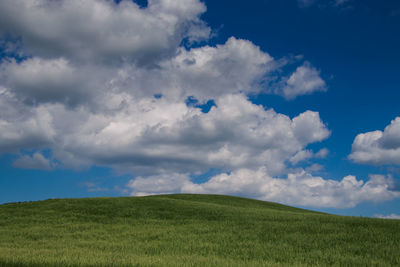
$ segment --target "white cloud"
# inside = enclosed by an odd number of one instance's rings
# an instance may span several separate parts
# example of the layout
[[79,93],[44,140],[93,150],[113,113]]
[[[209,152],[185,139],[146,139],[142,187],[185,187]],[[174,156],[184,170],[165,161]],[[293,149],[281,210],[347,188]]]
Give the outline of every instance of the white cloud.
[[400,117],[398,117],[394,120],[392,120],[390,125],[386,127],[380,140],[380,144],[383,148],[388,149],[399,149],[400,147]]
[[161,94],[172,101],[182,101],[191,96],[196,98],[201,102],[217,98],[226,94],[247,93],[256,93],[262,91],[271,92],[271,88],[267,88],[263,85],[264,81],[271,73],[277,69],[278,63],[268,54],[262,51],[256,46],[249,41],[238,39],[231,37],[223,44],[213,46],[205,46],[194,48],[187,50],[181,47],[177,50],[177,54],[173,57],[160,61],[157,68],[141,68],[134,65],[126,65],[118,71],[119,75],[113,78],[113,85],[119,89],[129,93],[137,97],[150,97],[156,94]]
[[311,150],[302,150],[298,152],[289,159],[290,163],[294,165],[299,164],[297,163],[302,162],[308,160],[312,158],[324,158],[328,155],[329,151],[328,149],[324,148],[315,153]]
[[310,150],[301,150],[289,159],[290,162],[294,165],[295,165],[300,162],[304,161],[313,157],[313,152]]
[[374,215],[375,218],[392,219],[395,219],[400,220],[400,215],[395,214],[385,215],[379,214]]
[[173,173],[175,174],[163,174],[144,178],[142,177],[138,177],[134,180],[129,181],[128,188],[132,189],[131,195],[140,196],[155,194],[167,194],[173,192],[180,192],[183,185],[186,184],[190,184],[190,182],[187,174],[179,174]]
[[[148,96],[154,92],[161,93],[159,88],[169,83],[168,78],[157,80],[157,83],[148,82],[159,75],[155,69],[159,69],[160,61],[168,61],[178,53],[179,45],[185,37],[192,42],[198,39],[208,39],[210,30],[199,17],[206,9],[203,3],[197,0],[181,0],[177,1],[159,0],[149,1],[147,8],[139,8],[134,2],[126,0],[118,4],[104,0],[88,0],[54,1],[48,0],[26,1],[14,1],[6,0],[0,2],[0,41],[7,46],[7,55],[13,55],[10,49],[15,48],[18,54],[23,52],[30,56],[21,62],[7,58],[0,66],[0,84],[14,93],[21,100],[28,104],[54,103],[59,102],[73,107],[81,104],[90,105],[90,109],[99,109],[100,105],[111,93],[125,91],[137,97]],[[1,40],[3,32],[5,40],[10,34],[14,36],[15,45]],[[169,70],[164,70],[161,75],[168,77],[173,73]],[[161,91],[171,89],[165,86]]]
[[33,149],[51,145],[54,141],[55,135],[55,131],[52,126],[53,117],[49,112],[46,107],[41,106],[34,109],[28,108],[21,103],[15,100],[9,92],[0,88],[0,153],[13,153],[18,152],[19,149]]
[[[226,95],[216,100],[216,106],[207,113],[203,113],[197,108],[187,106],[183,103],[166,101],[166,99],[146,98],[136,100],[128,95],[119,95],[115,101],[120,108],[106,114],[89,112],[85,107],[69,109],[59,104],[49,104],[30,108],[35,111],[17,124],[16,118],[3,118],[4,123],[0,125],[0,143],[10,143],[10,136],[14,136],[14,148],[32,149],[31,145],[35,144],[34,148],[51,148],[55,159],[71,167],[79,167],[95,164],[113,167],[122,171],[138,174],[150,174],[168,172],[206,171],[210,168],[219,168],[230,170],[246,167],[251,168],[268,167],[272,173],[280,173],[285,171],[285,161],[312,143],[321,141],[328,137],[330,133],[316,112],[307,111],[292,119],[286,116],[253,104],[243,95]],[[45,140],[41,143],[34,141],[37,135]],[[23,136],[19,134],[21,129],[28,129]],[[39,122],[42,127],[37,126],[39,133],[33,131]]]
[[300,95],[310,94],[319,91],[326,91],[326,85],[324,81],[320,76],[319,71],[314,68],[307,62],[302,65],[303,66],[298,67],[296,71],[290,76],[286,82],[285,86],[282,88],[280,93],[287,99],[293,99]]
[[48,159],[44,157],[41,153],[36,152],[33,156],[25,155],[15,161],[14,160],[13,166],[18,168],[27,169],[47,170],[51,170],[52,169],[52,165]]
[[[266,168],[261,168],[257,170],[240,169],[229,174],[225,173],[212,177],[209,181],[201,184],[196,184],[190,181],[189,177],[181,174],[171,174],[171,176],[162,175],[149,177],[145,180],[141,178],[138,181],[132,180],[128,185],[134,195],[140,194],[141,195],[159,193],[174,193],[178,192],[187,193],[225,194],[238,195],[244,196],[291,205],[315,207],[347,208],[353,207],[362,202],[382,202],[400,197],[400,192],[393,189],[394,183],[392,178],[379,175],[371,175],[368,181],[357,180],[355,176],[346,176],[340,181],[324,179],[322,177],[314,176],[304,171],[288,174],[287,178],[275,178],[269,175]],[[150,184],[156,184],[155,189]]]
[[348,158],[358,163],[377,165],[393,164],[400,165],[400,117],[397,117],[385,128],[383,132],[379,130],[360,134],[356,136],[352,146],[352,151]]
[[318,112],[307,111],[292,119],[292,126],[296,137],[300,142],[305,143],[311,143],[321,141],[328,137],[330,133],[325,126],[321,124]]
[[35,104],[49,102],[62,102],[73,106],[79,103],[88,101],[88,99],[93,97],[97,88],[101,88],[102,84],[108,81],[103,78],[108,76],[107,72],[99,67],[95,68],[86,66],[81,66],[77,68],[64,58],[52,59],[31,58],[19,63],[13,60],[4,63],[0,66],[1,68],[0,78],[4,81],[4,85],[11,89],[21,100],[29,104]]
[[[199,17],[206,9],[203,3],[196,0],[180,1],[157,0],[149,1],[147,8],[139,8],[134,2],[126,0],[117,5],[113,1],[97,0],[80,1],[82,0],[61,1],[39,0],[33,2],[4,0],[0,2],[0,32],[13,34],[20,41],[16,47],[18,53],[24,51],[32,56],[20,62],[9,58],[0,65],[0,83],[27,104],[62,103],[72,107],[79,105],[89,105],[91,110],[98,110],[102,103],[112,95],[127,93],[136,98],[151,97],[155,94],[160,94],[173,101],[182,101],[191,96],[203,102],[228,94],[265,92],[272,93],[276,90],[268,85],[268,81],[275,78],[275,71],[283,64],[276,60],[249,41],[230,37],[226,43],[212,47],[206,45],[188,50],[178,45],[185,39],[208,38],[210,30]],[[317,90],[315,83],[322,81],[317,72],[306,63],[289,78],[287,88],[291,87],[293,92],[284,95],[289,98]]]
[[[55,161],[63,168],[85,168],[93,165],[110,167],[119,172],[140,176],[128,184],[135,194],[176,192],[205,192],[241,194],[291,204],[337,206],[351,206],[363,201],[364,193],[360,193],[353,201],[351,191],[339,192],[350,183],[352,190],[365,192],[376,182],[363,183],[349,177],[339,182],[327,180],[302,172],[293,173],[287,162],[294,164],[312,158],[324,158],[328,152],[324,150],[315,153],[307,148],[310,144],[323,141],[331,134],[317,112],[306,111],[292,118],[252,103],[247,96],[256,93],[277,93],[289,99],[327,89],[318,71],[307,62],[288,77],[281,77],[279,69],[283,64],[249,41],[231,37],[225,43],[214,46],[205,45],[189,49],[179,46],[184,41],[207,40],[210,30],[200,16],[206,9],[203,3],[197,0],[150,0],[146,8],[140,8],[131,1],[125,0],[119,4],[104,0],[50,0],[20,1],[0,0],[0,33],[10,32],[20,42],[10,48],[30,56],[20,59],[5,59],[0,66],[0,153],[14,153],[22,156],[14,162],[14,167],[50,169]],[[205,172],[211,169],[217,169],[230,174],[221,174],[200,185],[193,184],[188,177],[192,174]],[[211,99],[217,104],[207,113],[184,102],[189,97],[195,97],[201,104]],[[389,191],[383,191],[375,196],[377,200],[393,197]],[[46,159],[39,151],[51,149],[52,159]],[[283,85],[278,90],[269,86],[271,80]],[[316,171],[322,168],[314,163],[308,170]],[[378,186],[384,187],[386,179]]]
[[324,168],[325,167],[320,164],[316,163],[315,163],[305,169],[306,172],[313,173],[322,171]]
[[[194,97],[202,102],[220,97],[226,94],[270,92],[274,89],[265,86],[265,82],[280,65],[269,55],[247,40],[242,40],[231,37],[226,43],[215,47],[205,46],[188,50],[179,47],[176,56],[159,61],[157,68],[144,68],[134,64],[110,65],[101,65],[88,62],[83,64],[74,62],[64,58],[45,59],[34,57],[18,63],[13,59],[0,65],[0,82],[3,81],[3,85],[15,93],[18,98],[29,104],[52,103],[60,102],[69,106],[88,105],[93,109],[98,109],[101,103],[108,100],[111,94],[116,95],[126,93],[136,98],[149,98],[156,94],[161,94],[171,101],[183,101],[189,97]],[[302,86],[297,84],[296,90]],[[297,96],[303,93],[296,92]]]
[[205,46],[187,51],[181,47],[177,56],[171,60],[162,63],[162,77],[169,77],[164,83],[171,87],[171,91],[178,89],[182,91],[183,97],[193,96],[202,101],[213,99],[226,93],[253,92],[258,92],[263,90],[261,84],[265,78],[271,71],[275,70],[277,64],[269,54],[265,53],[249,41],[230,37],[225,44],[214,47]]
[[198,18],[206,9],[202,2],[195,0],[149,0],[147,8],[140,8],[132,1],[126,0],[117,5],[112,1],[86,0],[65,0],[59,1],[43,0],[29,1],[1,0],[0,5],[0,31],[9,32],[22,37],[26,52],[41,57],[64,57],[79,61],[116,62],[132,60],[146,64],[151,64],[157,59],[175,52],[182,38],[189,37],[193,39],[200,38],[207,38],[210,29]]

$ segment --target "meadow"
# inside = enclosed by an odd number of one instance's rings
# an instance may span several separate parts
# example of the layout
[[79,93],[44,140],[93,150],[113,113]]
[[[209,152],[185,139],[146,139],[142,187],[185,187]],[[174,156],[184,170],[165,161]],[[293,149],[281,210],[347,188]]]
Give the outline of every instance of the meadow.
[[181,194],[141,197],[71,199],[55,199],[35,202],[13,203],[0,205],[0,266],[329,266],[400,266],[400,220],[389,220],[370,218],[337,216],[304,210],[273,203],[228,196],[206,195],[185,195]]

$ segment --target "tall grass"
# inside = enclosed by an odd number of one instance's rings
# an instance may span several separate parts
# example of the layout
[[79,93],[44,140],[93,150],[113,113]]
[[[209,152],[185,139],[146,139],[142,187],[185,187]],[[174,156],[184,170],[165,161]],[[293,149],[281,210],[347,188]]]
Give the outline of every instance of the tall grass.
[[303,210],[272,203],[233,197],[209,195],[167,195],[135,198],[62,199],[0,205],[0,266],[267,266],[323,266],[329,265],[352,266],[400,266],[400,221],[366,218],[336,216]]

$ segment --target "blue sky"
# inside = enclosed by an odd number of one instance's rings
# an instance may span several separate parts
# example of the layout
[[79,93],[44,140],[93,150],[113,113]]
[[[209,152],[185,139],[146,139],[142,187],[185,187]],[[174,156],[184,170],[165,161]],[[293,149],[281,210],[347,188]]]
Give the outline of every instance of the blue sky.
[[42,4],[5,0],[0,6],[0,203],[70,197],[119,196],[165,193],[210,193],[240,195],[339,214],[359,216],[400,216],[400,125],[399,92],[400,3],[396,1],[265,0],[239,1],[214,1],[178,0],[174,5],[163,0],[114,3],[110,1],[36,1]]

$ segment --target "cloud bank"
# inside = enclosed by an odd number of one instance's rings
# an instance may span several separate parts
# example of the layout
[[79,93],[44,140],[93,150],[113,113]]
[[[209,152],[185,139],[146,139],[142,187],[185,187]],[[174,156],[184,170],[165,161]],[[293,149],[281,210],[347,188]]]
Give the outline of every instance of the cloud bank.
[[48,0],[26,1],[5,0],[0,2],[0,30],[22,38],[23,50],[27,53],[43,58],[65,57],[74,61],[83,62],[89,61],[99,63],[109,62],[134,61],[143,64],[152,64],[156,60],[174,53],[183,38],[189,38],[193,40],[208,38],[210,30],[198,16],[207,10],[202,2],[195,0],[178,0],[174,1],[158,0],[150,0],[147,8],[141,8],[132,1],[121,1],[118,5],[112,1],[85,0],[54,1]]
[[394,187],[394,181],[391,177],[387,177],[380,175],[372,175],[368,181],[357,180],[355,176],[346,176],[341,181],[323,179],[322,177],[314,176],[304,171],[288,174],[286,178],[275,178],[268,174],[267,168],[261,168],[257,170],[242,169],[229,173],[224,173],[215,176],[205,183],[199,184],[193,183],[189,177],[181,174],[177,174],[170,176],[161,175],[144,178],[140,177],[135,180],[130,181],[129,186],[132,191],[132,195],[142,195],[178,192],[187,193],[201,193],[224,194],[238,195],[299,206],[343,208],[348,208],[353,207],[362,202],[382,202],[400,197],[400,192],[396,191]]
[[[306,61],[299,64],[293,73],[283,73],[282,68],[288,63],[272,56],[250,41],[231,37],[223,44],[208,45],[211,30],[200,17],[207,9],[199,0],[149,0],[147,7],[140,7],[133,2],[126,0],[119,3],[103,0],[40,0],[30,1],[2,0],[0,4],[0,37],[6,53],[0,64],[0,153],[12,153],[20,156],[14,163],[15,167],[33,169],[71,168],[77,170],[94,166],[108,167],[122,174],[129,174],[135,177],[128,185],[133,194],[148,194],[172,192],[213,193],[236,194],[291,204],[333,207],[350,207],[364,201],[382,201],[399,196],[392,188],[391,178],[372,177],[366,183],[349,175],[340,181],[328,180],[311,173],[321,168],[314,160],[324,158],[328,150],[314,151],[308,145],[322,141],[329,137],[330,131],[317,112],[306,110],[293,118],[251,102],[247,96],[257,94],[278,94],[289,100],[319,91],[325,91],[327,87],[318,70]],[[206,172],[212,169],[219,170],[220,174],[201,184],[193,183],[192,177]],[[207,112],[201,109],[201,105],[211,101],[216,104]],[[388,138],[384,146],[395,144]],[[193,100],[197,105],[188,104],[188,99]]]

